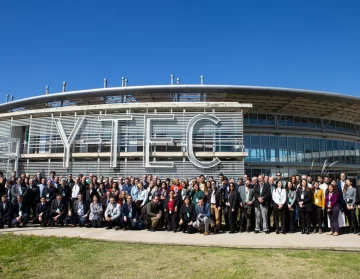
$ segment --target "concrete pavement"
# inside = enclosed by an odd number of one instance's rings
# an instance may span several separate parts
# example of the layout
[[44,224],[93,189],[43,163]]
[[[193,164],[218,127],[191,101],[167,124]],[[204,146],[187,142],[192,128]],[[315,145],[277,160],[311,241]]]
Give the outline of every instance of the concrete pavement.
[[36,226],[30,226],[23,228],[0,229],[0,234],[9,233],[28,235],[45,236],[70,237],[77,237],[110,241],[115,241],[133,243],[160,244],[175,245],[198,246],[209,246],[243,248],[276,248],[299,249],[318,249],[337,250],[360,251],[360,236],[353,234],[346,234],[335,237],[326,234],[318,235],[320,234],[303,235],[300,233],[281,235],[277,235],[274,233],[267,235],[263,233],[256,234],[252,233],[241,233],[230,234],[226,233],[206,236],[199,234],[194,234],[190,235],[179,232],[176,233],[163,231],[151,232],[145,230],[139,231],[123,231],[107,230],[104,228],[97,229],[93,228],[71,228],[67,227],[43,228]]

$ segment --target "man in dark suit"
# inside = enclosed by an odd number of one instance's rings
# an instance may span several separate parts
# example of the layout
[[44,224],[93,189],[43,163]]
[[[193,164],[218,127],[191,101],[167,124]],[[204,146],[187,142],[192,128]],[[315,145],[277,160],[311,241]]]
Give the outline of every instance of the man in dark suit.
[[78,197],[78,201],[77,199],[74,203],[74,205],[69,212],[69,217],[71,217],[72,223],[72,227],[77,227],[75,226],[79,223],[81,228],[82,227],[87,223],[87,221],[89,209],[88,203],[85,201],[83,201],[83,197],[82,194],[79,194]]
[[0,208],[0,228],[3,228],[5,224],[8,224],[8,227],[11,228],[12,224],[12,218],[13,204],[7,199],[7,195],[3,195],[1,199]]
[[125,231],[127,225],[130,225],[132,229],[139,229],[139,225],[138,212],[135,202],[132,201],[132,199],[131,195],[127,195],[127,202],[122,205],[121,212],[121,222],[123,227],[123,231]]
[[42,197],[39,204],[37,204],[35,215],[36,213],[36,215],[33,221],[34,224],[38,223],[42,226],[40,227],[46,227],[48,223],[49,219],[50,212],[50,208],[46,201],[45,197]]
[[263,222],[263,231],[267,234],[269,234],[268,219],[268,207],[272,197],[271,194],[271,189],[269,184],[265,184],[263,180],[263,176],[259,174],[258,178],[258,182],[255,186],[254,188],[255,204],[255,216],[256,220],[255,233],[259,233],[260,229],[261,222],[261,218]]
[[35,217],[35,213],[37,204],[37,199],[40,194],[39,193],[39,187],[38,187],[36,182],[35,184],[31,178],[29,181],[29,183],[30,185],[28,189],[28,192],[30,192],[29,190],[31,189],[31,198],[30,207],[32,211],[32,216]]
[[62,199],[62,195],[59,193],[56,194],[56,199],[52,201],[50,209],[50,222],[51,227],[55,226],[57,224],[61,224],[62,227],[64,224],[64,220],[66,216],[67,210],[67,206],[68,204]]
[[11,187],[12,202],[14,203],[16,201],[16,197],[20,195],[22,196],[26,195],[27,188],[24,186],[23,185],[23,180],[20,178],[18,178],[17,181],[17,183]]
[[12,225],[16,225],[17,227],[24,226],[26,225],[29,219],[29,208],[23,203],[23,199],[22,195],[19,195],[16,199],[16,201],[13,208],[13,218]]

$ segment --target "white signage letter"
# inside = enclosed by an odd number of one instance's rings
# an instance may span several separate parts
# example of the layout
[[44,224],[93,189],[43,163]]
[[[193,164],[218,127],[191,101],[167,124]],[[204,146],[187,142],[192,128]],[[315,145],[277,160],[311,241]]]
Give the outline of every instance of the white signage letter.
[[216,116],[208,114],[199,114],[191,119],[188,124],[187,129],[187,152],[189,160],[196,166],[200,168],[210,168],[215,166],[221,162],[217,157],[213,161],[209,162],[202,162],[197,159],[194,154],[193,149],[193,130],[196,123],[201,120],[209,120],[216,124],[218,124],[220,121]]
[[70,152],[70,148],[82,124],[85,118],[83,117],[79,117],[81,118],[78,118],[76,123],[68,138],[67,139],[66,134],[63,127],[60,119],[55,118],[54,120],[62,142],[64,147],[64,152],[63,167],[68,168],[69,166],[69,161],[71,153]]
[[159,114],[155,114],[153,115],[144,115],[144,133],[143,156],[143,166],[147,168],[153,167],[160,168],[173,168],[175,163],[171,162],[150,162],[150,150],[149,150],[152,143],[172,143],[174,139],[170,138],[151,138],[150,134],[151,132],[151,120],[171,120],[175,119],[173,114],[163,115]]
[[112,126],[111,145],[110,168],[111,167],[115,168],[117,165],[117,156],[118,136],[118,122],[121,121],[128,121],[133,119],[133,115],[121,115],[117,116],[99,116],[98,120],[101,121],[112,121]]

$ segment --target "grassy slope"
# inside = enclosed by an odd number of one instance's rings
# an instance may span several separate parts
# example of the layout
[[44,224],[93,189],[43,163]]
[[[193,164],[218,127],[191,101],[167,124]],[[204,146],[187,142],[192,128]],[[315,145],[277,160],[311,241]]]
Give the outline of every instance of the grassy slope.
[[116,243],[70,238],[14,236],[10,234],[0,235],[0,278],[123,278],[244,278],[311,278],[359,278],[360,266],[360,254],[347,252],[315,251],[265,250],[252,250],[221,248],[211,248],[168,246]]

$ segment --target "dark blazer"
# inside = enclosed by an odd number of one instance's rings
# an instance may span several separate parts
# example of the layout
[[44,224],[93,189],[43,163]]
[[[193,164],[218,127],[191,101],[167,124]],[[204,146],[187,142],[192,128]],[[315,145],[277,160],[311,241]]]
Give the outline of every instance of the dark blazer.
[[346,207],[346,203],[343,197],[343,192],[341,188],[341,181],[338,181],[336,184],[338,190],[339,200],[339,209],[343,211]]
[[[121,207],[121,218],[125,217],[123,216],[129,217],[129,211],[127,203],[124,203]],[[132,214],[131,219],[138,219],[138,212],[135,202],[133,202],[131,203],[132,209]]]
[[[188,206],[188,208],[184,203],[182,206],[180,210],[180,219],[184,220],[184,221],[186,220],[194,222],[196,221],[196,211],[195,207],[191,202]],[[187,213],[189,213],[189,217],[188,218]]]
[[0,204],[0,218],[3,218],[8,219],[6,218],[12,219],[13,213],[13,204],[9,201],[8,200],[5,204],[5,208],[4,210],[4,205],[1,201]]
[[50,213],[54,215],[58,214],[56,212],[58,208],[60,211],[60,215],[65,215],[67,212],[67,203],[61,200],[59,206],[58,205],[58,200],[56,199],[52,201],[50,209]]
[[31,187],[32,193],[32,203],[36,202],[39,197],[40,200],[40,191],[38,186],[33,184]]
[[89,203],[93,202],[92,201],[92,198],[95,194],[98,198],[99,201],[100,199],[99,195],[96,189],[94,187],[93,189],[87,188],[86,191],[86,195],[85,193],[84,199]]
[[43,197],[47,198],[45,199],[50,201],[49,202],[49,203],[56,198],[56,191],[55,187],[46,187],[43,191]]
[[36,207],[36,217],[40,217],[38,216],[42,213],[49,214],[50,212],[50,206],[46,203],[45,202],[43,206],[41,203],[38,203]]
[[[11,189],[12,202],[14,203],[15,202],[18,195],[20,195],[20,193],[19,188],[17,184],[16,184],[12,186]],[[25,196],[27,189],[28,188],[22,185],[20,186],[21,190],[21,195]]]
[[305,198],[301,199],[302,189],[300,186],[297,190],[296,195],[296,199],[297,203],[303,201],[303,205],[301,208],[299,205],[299,211],[311,212],[312,210],[312,192],[310,188],[309,189],[304,191],[304,197]]
[[7,195],[8,199],[8,201],[12,202],[11,187],[9,188],[5,188],[5,193],[3,194]]
[[360,205],[360,185],[356,187],[356,204],[359,205]]
[[[71,208],[71,213],[73,214],[77,214],[79,202],[79,200],[76,200],[74,203],[72,210]],[[83,201],[84,207],[84,215],[88,214],[90,212],[90,208],[89,203],[88,203],[85,201]]]
[[[174,211],[176,206],[177,208],[177,212],[181,211],[180,210],[180,200],[177,198],[175,197],[173,198],[174,202]],[[169,196],[167,199],[166,197],[164,204],[164,208],[162,208],[167,210],[168,213],[169,209],[168,207],[168,203],[170,199]]]
[[26,204],[22,203],[21,207],[16,201],[13,207],[13,216],[14,218],[19,217],[19,211],[22,211],[22,216],[30,215],[29,214],[29,208]]
[[267,207],[270,203],[272,197],[270,184],[266,183],[263,186],[262,192],[260,196],[260,185],[258,184],[255,185],[254,190],[255,202],[255,206],[259,206],[260,204],[260,202],[258,200],[259,197],[262,197],[264,201],[263,202],[262,204]]
[[235,211],[239,209],[240,205],[240,196],[239,192],[235,189],[229,194],[229,199],[230,209],[234,209]]
[[[220,188],[216,188],[215,191],[215,203],[216,207],[221,207],[222,205],[222,189]],[[210,205],[211,201],[211,197],[213,192],[213,189],[209,189],[208,192],[207,201]]]

